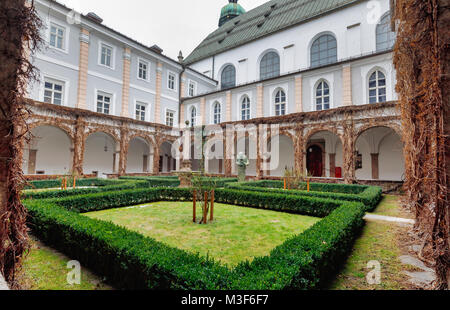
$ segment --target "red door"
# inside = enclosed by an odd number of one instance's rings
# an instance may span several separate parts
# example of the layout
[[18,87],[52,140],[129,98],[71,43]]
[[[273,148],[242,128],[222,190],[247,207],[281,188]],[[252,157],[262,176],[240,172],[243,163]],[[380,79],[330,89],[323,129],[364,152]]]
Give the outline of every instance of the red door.
[[315,177],[322,177],[323,165],[322,158],[323,160],[322,154],[322,150],[319,146],[315,145],[312,146],[308,148],[307,159],[307,165],[308,173]]

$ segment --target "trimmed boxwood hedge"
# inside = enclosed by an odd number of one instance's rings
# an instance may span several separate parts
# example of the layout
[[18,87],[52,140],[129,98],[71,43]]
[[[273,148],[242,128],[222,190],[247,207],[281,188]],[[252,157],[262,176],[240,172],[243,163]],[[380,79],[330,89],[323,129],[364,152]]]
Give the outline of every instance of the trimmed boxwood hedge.
[[[148,183],[144,181],[132,180],[120,180],[98,179],[81,179],[77,182],[78,186],[94,186],[90,188],[79,188],[73,189],[69,188],[68,190],[63,191],[59,189],[55,190],[39,191],[28,191],[22,192],[21,197],[23,199],[37,199],[60,198],[70,196],[83,195],[93,193],[97,193],[111,191],[116,191],[149,187]],[[39,183],[40,189],[45,189],[44,184],[50,185],[49,189],[55,187],[52,183]]]
[[[150,187],[177,187],[181,184],[177,176],[167,176],[159,177],[155,176],[143,177],[135,176],[137,177],[131,176],[124,176],[119,179],[136,180],[144,180],[148,182]],[[236,178],[221,178],[215,177],[217,187],[224,187],[230,183],[236,182],[239,180]]]
[[[283,183],[277,183],[280,181],[274,181],[275,183],[272,181],[258,181],[254,182],[248,182],[227,184],[226,187],[235,189],[249,191],[277,193],[285,195],[296,195],[308,197],[312,197],[333,199],[362,202],[366,207],[366,211],[373,211],[380,201],[382,197],[382,189],[379,187],[370,186],[348,185],[335,184],[331,187],[324,187],[323,184],[315,183],[311,184],[311,191],[309,192],[305,190],[291,190],[287,191],[282,188]],[[333,192],[319,191],[328,189],[334,190]],[[272,188],[268,185],[273,185],[276,187]],[[341,185],[340,192],[337,191]],[[359,186],[356,189],[355,186]]]
[[89,218],[79,213],[164,200],[191,200],[191,189],[167,188],[148,188],[39,200],[34,199],[23,201],[29,211],[29,222],[34,234],[40,239],[102,275],[118,288],[135,289],[271,289],[316,289],[321,287],[329,275],[338,268],[341,261],[346,258],[360,229],[363,225],[364,206],[360,203],[294,195],[254,192],[230,189],[216,189],[216,201],[244,206],[325,217],[303,233],[293,237],[271,251],[269,256],[255,258],[253,262],[243,262],[232,270],[215,261],[178,249],[170,247],[153,239],[114,224]]

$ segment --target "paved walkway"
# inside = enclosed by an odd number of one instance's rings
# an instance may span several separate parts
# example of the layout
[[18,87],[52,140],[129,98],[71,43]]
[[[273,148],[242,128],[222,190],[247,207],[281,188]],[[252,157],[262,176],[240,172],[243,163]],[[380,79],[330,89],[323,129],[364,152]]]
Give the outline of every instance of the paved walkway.
[[370,221],[381,221],[398,223],[403,224],[410,224],[414,225],[415,224],[415,220],[411,219],[400,218],[396,217],[385,216],[372,214],[367,214],[364,218],[365,220]]
[[9,289],[5,281],[4,280],[2,275],[0,273],[0,290],[9,290]]

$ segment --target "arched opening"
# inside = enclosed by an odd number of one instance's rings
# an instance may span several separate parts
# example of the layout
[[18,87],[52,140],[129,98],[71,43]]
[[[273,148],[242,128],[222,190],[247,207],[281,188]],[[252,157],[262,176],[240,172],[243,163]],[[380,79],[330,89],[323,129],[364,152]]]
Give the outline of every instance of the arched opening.
[[355,145],[355,156],[359,157],[359,166],[357,163],[356,176],[357,180],[372,180],[395,181],[401,181],[404,179],[405,165],[403,154],[403,144],[399,135],[392,129],[388,127],[373,127],[361,133],[357,139]]
[[36,174],[45,175],[59,175],[69,173],[72,169],[73,155],[71,151],[72,143],[71,139],[65,131],[57,127],[44,125],[46,126],[39,126],[31,130],[31,141],[24,147],[23,162],[23,170],[24,174],[32,175]]
[[285,135],[279,135],[271,138],[268,144],[268,151],[270,155],[269,162],[269,170],[266,172],[271,175],[269,176],[282,177],[285,175],[286,170],[292,171],[295,167],[294,156],[294,146],[293,142],[291,138]]
[[165,141],[167,142],[163,142],[160,148],[159,168],[159,172],[164,173],[169,173],[176,170],[176,160],[173,156],[172,151],[172,143]]
[[224,174],[224,151],[223,140],[215,140],[209,141],[206,145],[207,150],[205,154],[205,171],[210,174]]
[[127,158],[126,173],[150,173],[153,169],[153,146],[148,143],[145,139],[139,137],[135,137],[129,142]]
[[329,131],[319,131],[309,137],[306,147],[306,164],[307,174],[308,174],[314,177],[342,178],[343,174],[343,148],[341,140],[337,135]]
[[390,49],[394,46],[396,38],[396,34],[392,31],[391,26],[391,16],[389,11],[381,17],[380,21],[377,25],[376,30],[376,48],[377,52],[386,50]]
[[119,153],[118,144],[112,136],[103,132],[97,132],[92,134],[86,139],[85,144],[83,171],[88,174],[94,173],[101,177],[105,176],[107,174],[112,174],[118,172],[118,167]]

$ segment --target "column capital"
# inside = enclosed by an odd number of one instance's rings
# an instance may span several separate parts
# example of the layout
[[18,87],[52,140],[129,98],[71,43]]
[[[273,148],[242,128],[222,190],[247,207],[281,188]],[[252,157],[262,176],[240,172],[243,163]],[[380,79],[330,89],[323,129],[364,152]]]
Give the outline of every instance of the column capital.
[[82,28],[80,32],[79,38],[80,42],[82,42],[88,44],[90,43],[90,32],[86,28]]

